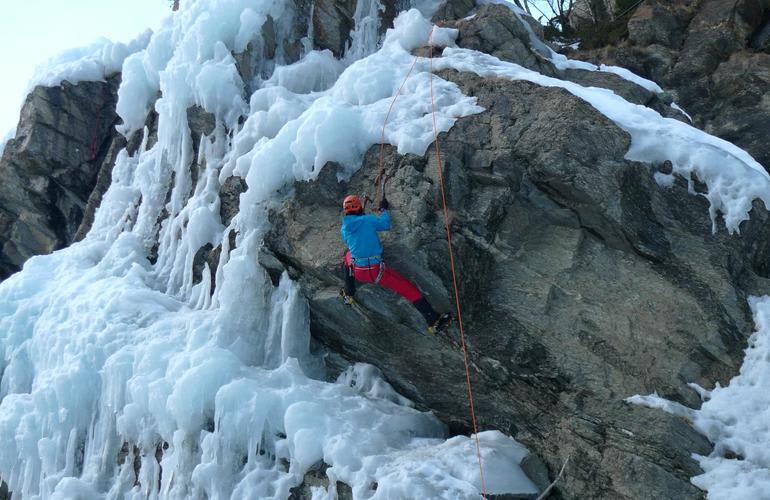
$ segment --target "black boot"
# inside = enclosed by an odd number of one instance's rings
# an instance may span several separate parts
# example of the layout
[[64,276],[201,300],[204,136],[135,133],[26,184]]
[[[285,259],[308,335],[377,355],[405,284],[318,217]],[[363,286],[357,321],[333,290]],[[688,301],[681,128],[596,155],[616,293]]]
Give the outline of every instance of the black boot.
[[339,292],[344,301],[348,305],[352,305],[354,301],[353,297],[354,297],[356,290],[356,286],[354,274],[352,266],[348,266],[343,264],[344,284],[344,288]]
[[427,300],[423,296],[421,298],[413,302],[414,307],[418,310],[425,319],[427,324],[431,326],[439,319],[439,315],[432,307]]

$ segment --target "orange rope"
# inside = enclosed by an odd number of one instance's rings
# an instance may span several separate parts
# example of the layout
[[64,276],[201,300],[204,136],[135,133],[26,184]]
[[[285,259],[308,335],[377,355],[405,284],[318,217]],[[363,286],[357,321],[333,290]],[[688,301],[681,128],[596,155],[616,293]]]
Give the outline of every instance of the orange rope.
[[[468,353],[465,338],[455,261],[454,257],[449,220],[448,209],[443,179],[442,162],[437,128],[435,108],[435,100],[433,91],[432,40],[432,29],[428,39],[429,49],[429,63],[431,104],[435,146],[438,163],[438,174],[443,208],[444,222],[447,238],[458,322],[459,326],[465,371],[472,425],[475,439],[477,459],[479,466],[482,495],[486,500],[487,496],[480,441],[478,431],[468,357]],[[384,159],[384,147],[386,126],[396,101],[405,85],[415,66],[419,56],[415,56],[413,63],[396,93],[389,107],[382,129],[380,147],[379,165],[380,169],[376,182],[379,190],[380,182],[383,178],[385,170]]]
[[414,60],[402,83],[398,89],[391,102],[389,107],[382,127],[379,156],[379,172],[375,181],[376,187],[376,191],[375,198],[378,204],[380,200],[379,195],[381,185],[384,197],[384,176],[385,170],[384,155],[385,130],[388,121],[397,99],[401,93],[418,60],[418,56],[415,56]]
[[455,261],[453,250],[450,224],[442,170],[442,161],[436,121],[435,101],[433,89],[433,75],[432,54],[433,50],[432,39],[433,29],[429,36],[429,57],[430,89],[435,150],[437,158],[439,184],[441,193],[445,230],[446,230],[456,307],[465,369],[469,403],[480,473],[480,478],[483,498],[487,498],[486,486],[481,453],[481,448],[475,412],[475,408],[469,366],[467,346],[465,340],[464,328]]

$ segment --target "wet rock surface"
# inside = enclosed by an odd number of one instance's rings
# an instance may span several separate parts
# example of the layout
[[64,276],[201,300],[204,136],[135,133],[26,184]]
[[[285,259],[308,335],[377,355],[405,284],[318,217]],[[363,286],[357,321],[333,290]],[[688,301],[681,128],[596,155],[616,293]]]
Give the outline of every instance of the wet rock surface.
[[[458,83],[465,94],[476,95],[486,112],[460,120],[441,140],[478,416],[482,429],[496,428],[512,435],[545,460],[553,478],[568,456],[571,462],[557,490],[563,498],[701,498],[703,493],[688,482],[700,470],[690,454],[710,452],[710,444],[680,418],[623,403],[627,396],[654,392],[695,407],[700,401],[687,382],[710,386],[716,380],[726,382],[740,367],[747,334],[753,330],[745,296],[766,281],[768,229],[763,208],[742,226],[742,238],[730,237],[723,228],[712,235],[706,199],[688,193],[683,179],[668,190],[655,184],[650,166],[623,160],[630,138],[584,102],[559,89],[448,72],[441,75]],[[424,409],[431,409],[458,434],[470,431],[462,357],[451,340],[428,335],[419,316],[408,303],[377,287],[361,286],[357,296],[359,307],[349,308],[337,298],[341,254],[339,201],[348,193],[370,194],[378,157],[374,147],[350,182],[338,184],[334,166],[328,164],[317,181],[296,184],[297,197],[272,215],[273,229],[266,241],[274,257],[295,270],[310,305],[313,338],[348,361],[365,361],[380,367],[392,383]],[[452,310],[451,279],[437,187],[437,163],[431,151],[424,157],[398,155],[388,147],[389,192],[395,228],[384,236],[386,262],[415,281],[439,310]]]
[[22,264],[32,255],[45,254],[68,245],[76,239],[85,216],[89,200],[99,178],[102,185],[109,184],[109,174],[118,150],[125,144],[114,129],[118,119],[114,111],[120,78],[115,76],[104,82],[85,82],[75,85],[65,82],[57,88],[36,87],[28,96],[22,109],[16,137],[7,143],[0,165],[0,280],[21,269]]

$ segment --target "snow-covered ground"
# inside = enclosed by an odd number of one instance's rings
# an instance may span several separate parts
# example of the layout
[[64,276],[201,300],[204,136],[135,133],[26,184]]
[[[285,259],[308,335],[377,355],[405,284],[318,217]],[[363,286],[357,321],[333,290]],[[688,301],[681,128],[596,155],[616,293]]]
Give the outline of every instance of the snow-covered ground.
[[35,72],[27,87],[27,94],[37,85],[52,87],[59,85],[65,80],[73,84],[83,81],[101,81],[106,77],[120,71],[125,60],[128,56],[141,50],[146,47],[153,32],[149,30],[127,44],[112,41],[102,38],[85,47],[66,50],[36,68]]
[[[330,488],[316,490],[314,499],[334,498],[336,478],[352,486],[357,498],[479,498],[480,479],[471,437],[446,438],[447,430],[433,415],[417,411],[369,366],[354,365],[335,383],[324,382],[323,360],[309,351],[308,305],[287,275],[276,288],[257,262],[268,209],[286,199],[293,181],[314,179],[329,160],[341,164],[347,176],[360,166],[363,153],[380,139],[380,128],[392,98],[413,61],[412,50],[425,44],[432,29],[434,44],[448,47],[433,66],[562,87],[593,105],[633,136],[627,158],[650,162],[672,159],[676,173],[696,172],[708,186],[713,218],[720,211],[730,231],[737,231],[756,197],[770,202],[770,181],[757,162],[737,147],[605,91],[550,78],[481,53],[452,47],[456,31],[433,27],[425,17],[437,2],[425,1],[399,16],[382,41],[377,34],[377,4],[373,0],[359,1],[352,44],[341,61],[307,43],[301,61],[287,66],[279,49],[275,60],[259,60],[266,79],[247,83],[257,90],[247,99],[231,52],[265,45],[259,28],[272,16],[278,44],[289,35],[292,4],[278,0],[190,0],[154,34],[138,39],[135,46],[101,46],[63,56],[57,65],[42,69],[37,83],[57,83],[65,79],[99,79],[123,63],[118,109],[127,136],[141,130],[152,105],[159,114],[158,142],[149,149],[145,143],[133,156],[121,151],[114,168],[113,179],[86,240],[51,255],[31,258],[21,272],[0,284],[0,475],[22,498],[283,498],[320,459],[329,464]],[[421,58],[400,96],[384,137],[402,153],[423,154],[433,139],[427,61]],[[528,451],[509,437],[490,431],[479,434],[489,493],[532,493],[537,490],[517,466]],[[434,76],[438,130],[448,131],[458,118],[483,111],[454,84]],[[189,168],[192,152],[186,109],[197,104],[216,116],[216,130],[201,141],[202,172],[195,186]],[[240,200],[241,211],[226,228],[219,219],[219,186],[232,174],[243,176],[249,187]],[[201,283],[193,285],[192,264],[196,251],[207,243],[223,246],[212,297],[208,268]],[[711,490],[723,468],[719,462],[698,480]],[[230,253],[227,234],[237,230],[237,247]],[[142,462],[138,484],[134,477],[134,461]],[[147,261],[157,241],[157,263]],[[123,462],[114,462],[125,442]]]

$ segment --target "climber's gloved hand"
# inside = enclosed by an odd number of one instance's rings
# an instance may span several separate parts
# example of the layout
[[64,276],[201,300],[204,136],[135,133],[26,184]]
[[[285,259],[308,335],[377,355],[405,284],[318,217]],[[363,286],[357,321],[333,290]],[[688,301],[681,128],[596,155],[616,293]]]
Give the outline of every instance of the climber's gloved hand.
[[387,199],[383,196],[383,197],[380,203],[379,208],[380,211],[387,210],[389,209],[389,203]]

